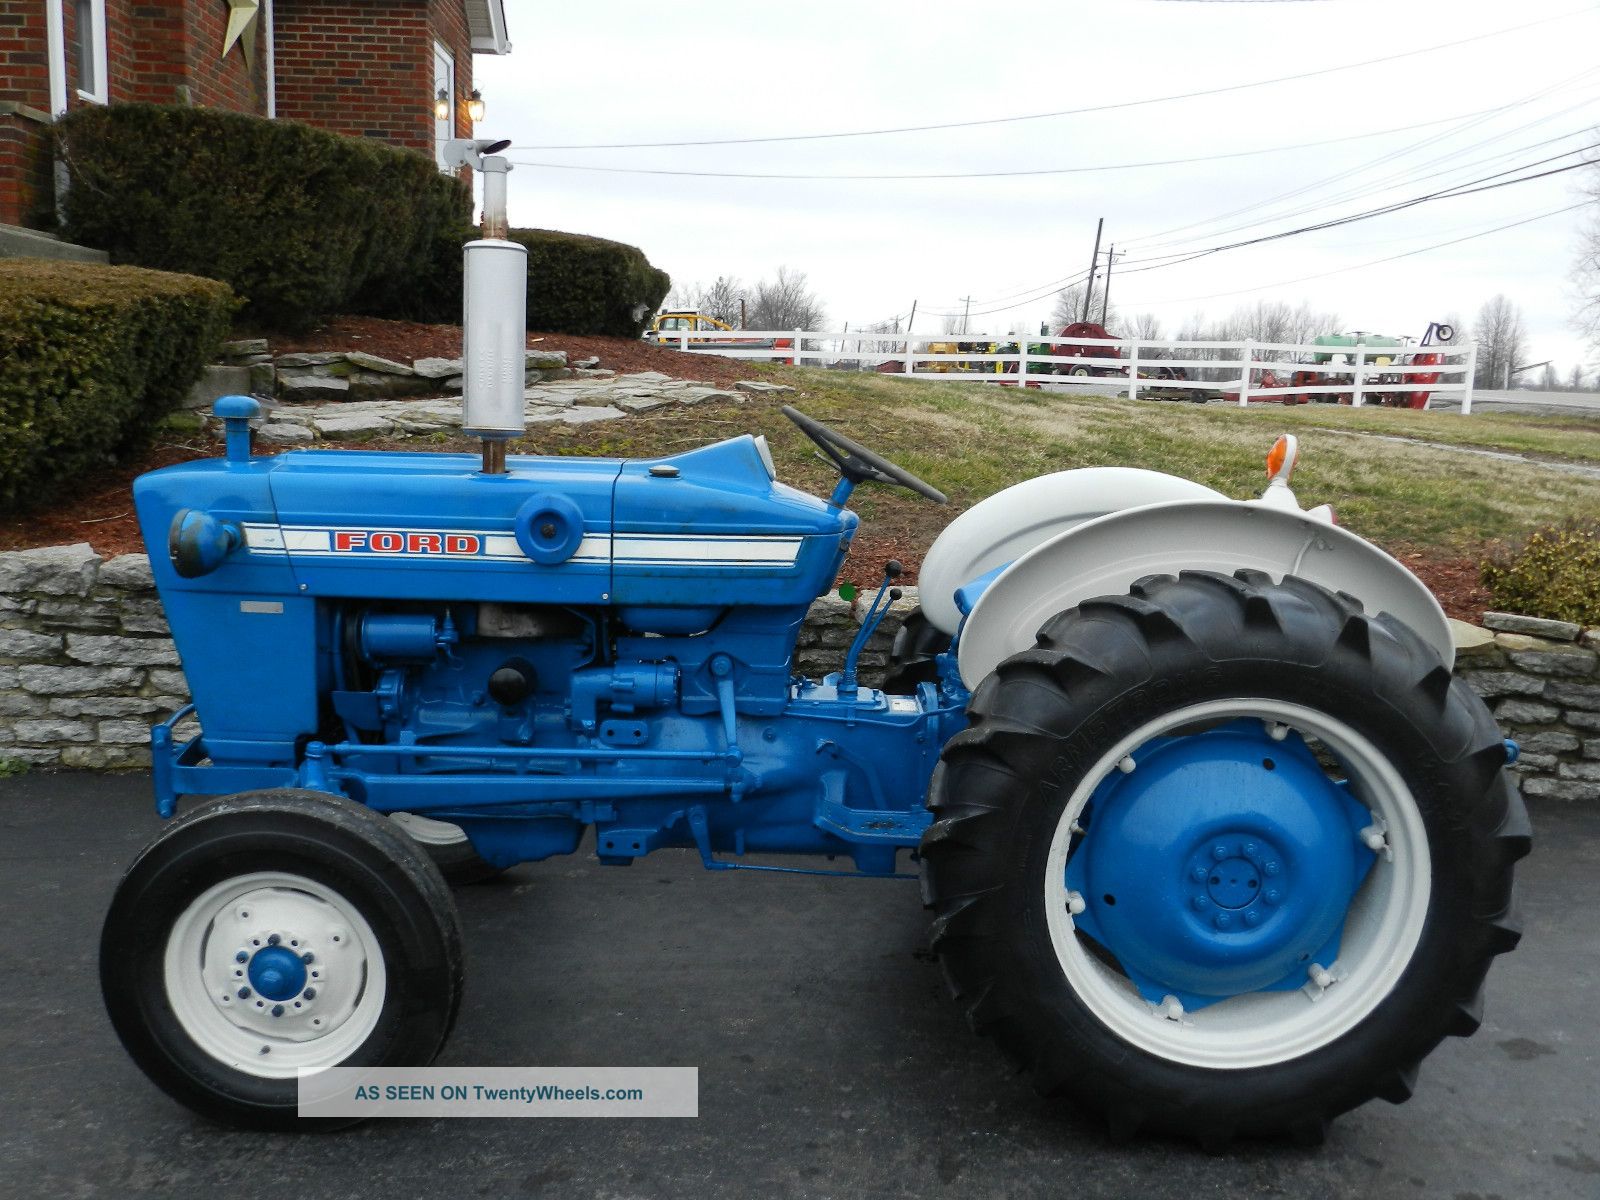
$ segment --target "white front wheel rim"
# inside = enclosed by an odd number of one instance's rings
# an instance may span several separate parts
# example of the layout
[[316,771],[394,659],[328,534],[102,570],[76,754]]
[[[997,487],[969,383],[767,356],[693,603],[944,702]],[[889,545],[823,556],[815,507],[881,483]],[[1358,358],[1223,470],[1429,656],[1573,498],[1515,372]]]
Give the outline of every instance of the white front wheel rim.
[[339,1065],[359,1048],[377,1026],[386,995],[386,965],[375,933],[354,905],[336,890],[303,876],[278,872],[257,872],[231,878],[209,888],[188,905],[169,931],[164,958],[165,991],[177,1021],[199,1049],[232,1069],[265,1079],[282,1079]]

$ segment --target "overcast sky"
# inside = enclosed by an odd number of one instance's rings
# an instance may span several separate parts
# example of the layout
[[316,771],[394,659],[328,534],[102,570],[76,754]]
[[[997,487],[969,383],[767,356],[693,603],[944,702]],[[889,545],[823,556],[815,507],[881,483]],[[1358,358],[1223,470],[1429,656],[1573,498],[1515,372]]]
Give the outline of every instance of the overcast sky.
[[[917,330],[933,332],[971,296],[974,330],[1034,329],[1052,306],[1047,286],[1086,269],[1098,216],[1121,255],[1111,299],[1124,312],[1155,311],[1170,333],[1196,310],[1215,316],[1265,297],[1337,311],[1344,327],[1413,335],[1452,312],[1471,320],[1484,299],[1502,291],[1523,308],[1531,337],[1529,359],[1600,365],[1569,326],[1580,210],[1479,237],[1474,234],[1578,203],[1581,171],[1427,205],[1339,228],[1136,273],[1167,256],[1374,208],[1600,142],[1600,5],[1576,0],[1400,0],[1000,2],[659,4],[506,0],[513,54],[474,65],[489,110],[479,133],[514,139],[513,162],[668,171],[831,175],[1033,171],[1272,151],[1248,156],[1135,169],[970,179],[782,180],[611,173],[520,164],[511,176],[511,222],[605,236],[636,244],[681,285],[729,274],[751,282],[785,264],[806,271],[836,330],[906,314],[918,300]],[[1288,76],[1496,32],[1496,36],[1391,62],[1212,95],[1091,113],[939,131],[718,146],[560,150],[535,147],[776,137],[991,119],[1138,101]],[[1360,265],[1458,237],[1471,241],[1377,265]]]

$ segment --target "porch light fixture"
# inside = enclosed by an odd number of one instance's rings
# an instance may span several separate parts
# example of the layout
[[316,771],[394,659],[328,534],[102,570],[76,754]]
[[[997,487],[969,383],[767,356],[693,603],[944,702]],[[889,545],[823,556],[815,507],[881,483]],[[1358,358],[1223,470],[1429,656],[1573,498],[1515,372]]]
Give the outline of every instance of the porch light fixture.
[[475,87],[470,93],[467,103],[467,112],[470,119],[474,124],[482,122],[485,114],[485,105],[480,91]]
[[437,92],[433,107],[434,114],[438,120],[448,119],[450,115],[450,99],[447,91],[444,87],[440,87]]

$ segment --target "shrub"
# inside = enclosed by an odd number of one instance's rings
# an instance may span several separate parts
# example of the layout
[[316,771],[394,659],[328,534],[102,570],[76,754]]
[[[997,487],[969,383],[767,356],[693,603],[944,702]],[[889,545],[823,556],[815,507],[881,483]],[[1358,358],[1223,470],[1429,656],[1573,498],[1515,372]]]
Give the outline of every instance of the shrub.
[[1482,563],[1483,580],[1497,608],[1513,613],[1600,626],[1600,523],[1586,519],[1538,528],[1521,544],[1496,553]]
[[0,261],[0,512],[33,507],[71,489],[85,472],[123,461],[144,448],[161,418],[176,406],[216,352],[236,305],[227,286],[216,281],[133,268],[58,261],[17,259]]
[[509,236],[529,249],[528,327],[532,329],[561,333],[637,337],[671,288],[670,276],[651,265],[643,252],[636,247],[596,237],[537,229],[512,229]]
[[115,262],[201,275],[227,282],[246,301],[245,316],[269,327],[303,330],[328,313],[356,310],[406,316],[423,302],[414,292],[416,277],[428,267],[441,231],[463,229],[471,201],[463,183],[439,172],[428,156],[284,121],[186,106],[119,104],[77,108],[57,126],[60,151],[72,174],[64,200],[66,237],[108,251]]
[[[637,247],[591,236],[546,230],[511,229],[510,237],[528,248],[527,326],[534,330],[581,335],[639,336],[670,288],[670,276],[652,266]],[[430,321],[459,323],[462,313],[462,244],[479,236],[470,226],[440,231],[428,266],[418,273],[412,311],[373,313]]]

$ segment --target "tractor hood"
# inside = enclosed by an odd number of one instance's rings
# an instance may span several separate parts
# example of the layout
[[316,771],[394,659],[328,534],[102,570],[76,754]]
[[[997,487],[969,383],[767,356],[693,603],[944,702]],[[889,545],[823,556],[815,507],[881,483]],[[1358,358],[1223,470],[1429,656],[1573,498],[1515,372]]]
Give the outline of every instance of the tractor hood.
[[[308,596],[672,605],[806,603],[831,583],[857,518],[774,480],[763,444],[743,436],[674,456],[635,462],[609,458],[511,457],[506,475],[483,475],[476,455],[300,450],[242,461],[213,460],[172,466],[141,477],[134,487],[142,528],[162,590],[279,591]],[[203,571],[182,576],[174,566],[175,527],[186,510],[213,544]]]

